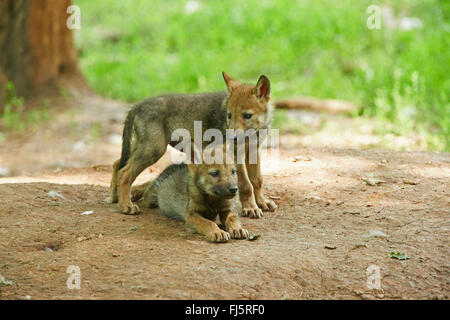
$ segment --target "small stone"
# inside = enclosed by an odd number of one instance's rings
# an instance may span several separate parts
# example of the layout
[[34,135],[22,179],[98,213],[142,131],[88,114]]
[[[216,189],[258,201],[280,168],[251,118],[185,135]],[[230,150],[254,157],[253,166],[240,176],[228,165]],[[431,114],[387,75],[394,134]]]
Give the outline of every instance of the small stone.
[[9,280],[8,280],[4,277],[1,275],[0,276],[0,284],[11,286],[9,285],[13,285],[13,282]]
[[374,186],[379,185],[377,184],[385,183],[385,181],[380,179],[368,177],[364,177],[360,179],[365,182],[366,182],[367,185]]
[[323,247],[330,250],[333,250],[337,248],[336,246],[327,244]]
[[364,248],[368,248],[369,247],[365,244],[357,244],[355,245],[354,245],[352,249]]
[[312,159],[310,157],[306,156],[307,157],[297,156],[293,156],[295,157],[290,157],[290,161],[292,162],[305,161],[311,161]]
[[390,237],[386,234],[378,230],[373,230],[369,232],[370,233],[365,236],[367,238],[386,238]]
[[361,213],[357,211],[344,211],[343,214],[358,215]]
[[88,240],[88,238],[83,236],[84,237],[77,237],[76,241],[77,239],[77,242],[81,242],[87,240]]
[[55,191],[51,190],[48,192],[48,196],[52,198],[57,198],[64,199],[66,198],[62,195],[60,194],[62,193]]
[[412,180],[404,179],[403,182],[404,184],[413,185],[418,185],[419,183],[419,182]]
[[358,296],[362,296],[364,293],[362,291],[358,290],[354,290],[353,293]]

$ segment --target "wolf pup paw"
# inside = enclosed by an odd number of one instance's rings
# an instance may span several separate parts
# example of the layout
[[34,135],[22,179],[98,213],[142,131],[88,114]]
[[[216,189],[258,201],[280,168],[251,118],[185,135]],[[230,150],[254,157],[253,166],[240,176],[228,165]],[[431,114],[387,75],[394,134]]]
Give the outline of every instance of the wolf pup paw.
[[262,218],[263,214],[262,210],[255,204],[247,203],[242,203],[242,216],[247,217],[253,218],[257,219]]
[[230,234],[232,239],[244,239],[248,237],[249,235],[248,231],[246,229],[240,228],[236,228],[238,229],[231,229],[229,230],[229,234]]
[[217,231],[215,231],[211,233],[207,236],[208,240],[212,242],[228,242],[230,239],[230,235],[228,232],[221,230]]
[[263,198],[258,201],[257,199],[257,204],[259,208],[261,208],[262,211],[268,211],[272,212],[276,210],[277,208],[277,206],[274,201],[265,199],[266,198]]
[[136,215],[140,213],[140,210],[138,206],[134,204],[130,204],[126,205],[120,206],[120,210],[122,214],[132,215]]

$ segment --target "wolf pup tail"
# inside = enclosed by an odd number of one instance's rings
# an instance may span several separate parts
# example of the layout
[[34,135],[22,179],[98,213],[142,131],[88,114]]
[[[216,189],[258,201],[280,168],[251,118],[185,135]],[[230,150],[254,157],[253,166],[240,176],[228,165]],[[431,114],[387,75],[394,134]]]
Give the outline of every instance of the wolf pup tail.
[[127,115],[124,125],[123,134],[122,140],[123,140],[122,144],[122,148],[120,161],[119,166],[119,170],[123,168],[127,163],[129,159],[130,155],[131,145],[131,138],[133,127],[134,119],[135,115],[134,110],[130,110]]

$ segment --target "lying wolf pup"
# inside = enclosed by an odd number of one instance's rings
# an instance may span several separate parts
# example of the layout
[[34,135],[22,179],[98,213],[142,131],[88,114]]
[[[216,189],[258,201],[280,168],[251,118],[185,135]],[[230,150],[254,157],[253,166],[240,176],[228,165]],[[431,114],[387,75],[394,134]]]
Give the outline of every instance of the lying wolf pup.
[[[164,215],[183,221],[197,232],[205,236],[210,242],[226,242],[231,239],[243,239],[248,237],[248,231],[242,228],[237,210],[240,204],[237,197],[238,189],[236,170],[234,164],[207,164],[203,161],[202,164],[175,164],[168,167],[154,180],[148,184],[142,198],[142,207],[154,207],[158,206]],[[220,229],[218,225],[214,222],[218,215],[225,230]]]

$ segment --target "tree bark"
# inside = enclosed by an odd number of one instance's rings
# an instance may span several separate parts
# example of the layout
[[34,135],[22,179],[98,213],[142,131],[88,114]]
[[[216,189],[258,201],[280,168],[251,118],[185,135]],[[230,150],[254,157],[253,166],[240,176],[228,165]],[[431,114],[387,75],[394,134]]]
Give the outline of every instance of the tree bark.
[[43,94],[58,93],[59,86],[63,83],[71,83],[76,86],[84,85],[85,83],[78,67],[78,57],[73,44],[72,31],[67,28],[66,21],[69,16],[66,11],[72,0],[0,0],[0,109],[4,106],[5,100],[6,83],[10,81],[14,84],[16,95],[26,97]]

